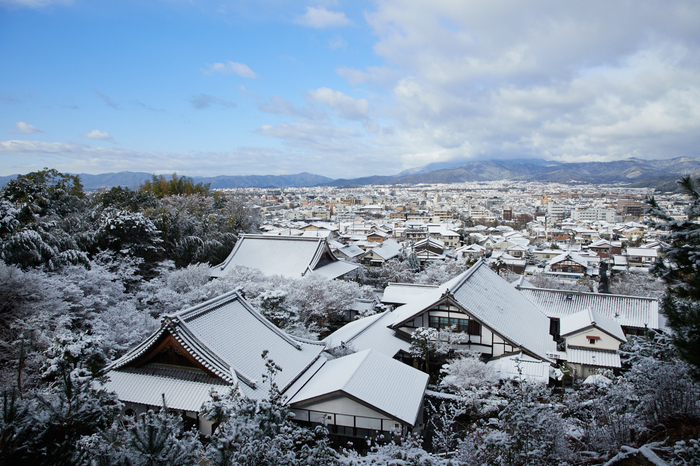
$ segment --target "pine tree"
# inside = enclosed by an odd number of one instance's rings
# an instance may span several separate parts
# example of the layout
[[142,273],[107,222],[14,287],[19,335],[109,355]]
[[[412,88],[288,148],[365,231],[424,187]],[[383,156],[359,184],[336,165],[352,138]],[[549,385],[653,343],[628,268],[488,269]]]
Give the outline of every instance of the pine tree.
[[686,210],[687,220],[676,220],[661,208],[653,197],[648,199],[648,214],[657,219],[649,222],[652,226],[669,233],[665,240],[668,245],[661,248],[663,260],[657,261],[651,272],[662,278],[667,285],[667,290],[662,302],[662,312],[667,317],[668,327],[674,331],[674,342],[682,359],[694,366],[696,377],[700,377],[700,222],[700,192],[698,188],[700,178],[693,179],[688,175],[677,182],[691,201]]

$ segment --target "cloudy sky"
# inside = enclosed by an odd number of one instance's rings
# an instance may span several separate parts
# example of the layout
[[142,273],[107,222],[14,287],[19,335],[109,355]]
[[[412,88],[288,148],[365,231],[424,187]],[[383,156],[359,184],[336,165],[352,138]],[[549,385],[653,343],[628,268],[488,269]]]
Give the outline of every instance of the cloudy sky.
[[302,2],[298,0],[0,0],[0,176],[49,167],[74,174],[140,171],[190,176],[313,173],[335,178],[397,173],[409,168],[456,159],[492,159],[539,158],[563,161],[604,161],[635,157],[656,159],[700,155],[700,8],[698,0],[535,1],[403,0]]

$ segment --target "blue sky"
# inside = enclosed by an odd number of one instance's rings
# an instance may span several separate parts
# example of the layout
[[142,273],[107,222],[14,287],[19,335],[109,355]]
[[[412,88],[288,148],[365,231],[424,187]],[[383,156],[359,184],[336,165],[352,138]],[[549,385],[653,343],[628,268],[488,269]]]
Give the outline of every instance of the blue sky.
[[409,0],[303,2],[276,0],[239,1],[133,0],[0,0],[0,176],[49,167],[72,173],[140,171],[191,176],[314,173],[335,178],[397,173],[403,169],[456,159],[523,158],[533,157],[562,161],[604,161],[634,157],[659,159],[700,154],[700,1],[605,1],[427,1]]

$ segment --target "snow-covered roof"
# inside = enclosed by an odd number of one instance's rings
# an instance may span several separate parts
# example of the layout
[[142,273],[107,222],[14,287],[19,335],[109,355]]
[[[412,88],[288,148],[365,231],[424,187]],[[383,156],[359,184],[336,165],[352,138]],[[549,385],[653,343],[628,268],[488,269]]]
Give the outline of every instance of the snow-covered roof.
[[521,276],[510,284],[514,286],[515,287],[521,287],[536,288],[533,284],[526,280],[524,275],[521,275]]
[[320,237],[327,238],[332,235],[333,232],[329,230],[321,229],[313,229],[311,230],[304,230],[302,237],[314,237],[312,238]]
[[643,248],[639,247],[639,248],[628,247],[626,250],[628,256],[635,256],[655,258],[658,257],[658,250],[653,248]]
[[[215,277],[221,277],[226,275],[228,271],[237,266],[243,266],[260,270],[266,275],[281,275],[288,278],[299,278],[329,262],[334,262],[338,261],[331,251],[325,239],[321,237],[299,237],[255,235],[243,235],[239,240],[230,254],[224,262],[212,268],[211,275]],[[343,272],[335,277],[342,275],[347,272]]]
[[515,355],[500,357],[487,362],[487,366],[491,367],[498,378],[502,380],[513,380],[533,382],[546,384],[549,382],[551,366],[549,362],[539,360],[521,353]]
[[593,366],[615,368],[620,368],[621,364],[620,355],[616,352],[612,351],[596,350],[573,347],[568,347],[566,351],[567,362],[572,363]]
[[376,248],[372,249],[373,252],[381,257],[386,260],[388,260],[394,257],[398,256],[402,249],[402,248],[395,240],[388,239],[383,242],[381,246]]
[[160,408],[164,402],[169,409],[198,412],[203,403],[211,399],[210,392],[214,390],[221,394],[227,393],[231,386],[212,383],[207,383],[179,378],[124,371],[113,371],[109,373],[109,380],[104,385],[105,389],[116,392],[121,402],[132,402]]
[[437,288],[439,287],[436,285],[416,284],[394,283],[389,283],[384,290],[382,301],[383,303],[392,304],[405,304],[411,301],[417,297]]
[[479,260],[475,265],[465,272],[442,285],[438,288],[414,301],[398,308],[394,311],[396,318],[391,326],[397,328],[410,319],[429,310],[443,298],[443,294],[449,291],[455,302],[478,321],[525,351],[545,360],[549,359],[547,353],[555,350],[555,343],[549,333],[549,320],[540,309],[522,296],[519,291],[490,269],[483,260]]
[[319,275],[328,279],[333,279],[344,275],[358,268],[358,264],[354,264],[344,261],[340,260],[338,261],[334,261],[313,270],[313,273]]
[[[275,380],[282,392],[316,360],[325,348],[324,343],[306,341],[288,335],[277,328],[249,305],[236,292],[230,292],[194,307],[163,317],[161,328],[145,341],[110,366],[110,375],[116,370],[129,366],[158,345],[165,333],[172,335],[185,350],[204,367],[223,381],[233,384],[240,381],[239,387],[245,395],[251,398],[261,398],[267,394],[269,387],[261,380],[266,371],[265,362],[261,356],[264,351],[268,351],[268,356],[282,369]],[[160,390],[157,385],[153,390]]]
[[628,327],[660,329],[658,301],[652,298],[648,298],[597,293],[576,292],[560,290],[520,287],[519,292],[533,303],[549,317],[560,318],[588,309],[592,309],[617,322],[622,326]]
[[413,245],[413,249],[421,247],[428,247],[432,246],[441,249],[443,249],[445,245],[444,241],[437,239],[433,237],[428,237],[418,241]]
[[577,313],[562,317],[560,321],[560,335],[566,336],[584,329],[595,327],[600,329],[622,342],[626,342],[627,340],[619,323],[609,318],[597,311],[588,308]]
[[395,319],[392,312],[387,311],[382,313],[356,320],[344,326],[326,337],[323,341],[329,347],[337,347],[344,343],[357,351],[371,349],[391,357],[402,351],[408,353],[410,349],[410,341],[399,336],[396,331],[388,326]]
[[358,256],[364,253],[365,251],[361,248],[354,244],[350,244],[346,246],[341,248],[336,251],[343,254],[347,257],[352,258]]
[[551,266],[563,261],[570,260],[579,264],[585,267],[589,266],[588,265],[588,261],[582,257],[578,254],[570,251],[558,255],[550,260],[548,265]]
[[412,426],[415,425],[422,403],[422,399],[429,379],[428,375],[378,352],[370,350],[366,350],[326,362],[304,387],[289,400],[289,404],[293,406],[330,394],[345,394],[391,417]]

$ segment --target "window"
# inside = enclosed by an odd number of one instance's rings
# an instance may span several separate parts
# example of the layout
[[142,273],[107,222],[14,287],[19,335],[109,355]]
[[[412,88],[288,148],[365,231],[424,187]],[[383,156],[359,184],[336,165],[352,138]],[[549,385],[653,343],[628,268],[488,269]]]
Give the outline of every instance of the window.
[[466,332],[470,335],[480,335],[481,333],[481,326],[478,322],[473,320],[469,320],[468,323],[468,332]]

